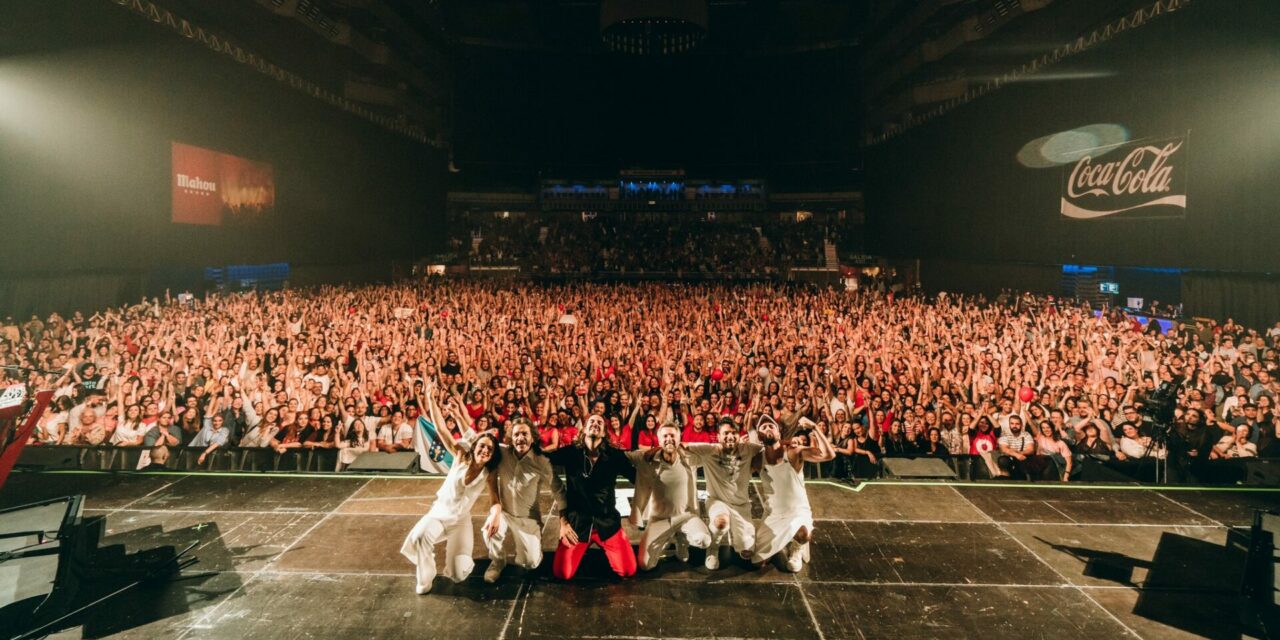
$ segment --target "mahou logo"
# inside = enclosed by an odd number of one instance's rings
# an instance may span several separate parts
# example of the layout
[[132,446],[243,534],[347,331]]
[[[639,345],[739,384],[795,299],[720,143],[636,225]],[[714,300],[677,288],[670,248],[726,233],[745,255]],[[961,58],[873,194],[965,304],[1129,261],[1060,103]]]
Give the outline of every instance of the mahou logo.
[[1074,219],[1094,219],[1123,214],[1125,218],[1153,217],[1174,217],[1184,215],[1186,207],[1185,172],[1186,138],[1179,137],[1153,141],[1139,141],[1117,146],[1102,152],[1105,157],[1085,156],[1075,163],[1064,175],[1065,183],[1061,200],[1061,215]]
[[217,185],[215,182],[203,179],[198,176],[190,176],[179,173],[176,177],[178,187],[189,193],[212,195],[217,192]]

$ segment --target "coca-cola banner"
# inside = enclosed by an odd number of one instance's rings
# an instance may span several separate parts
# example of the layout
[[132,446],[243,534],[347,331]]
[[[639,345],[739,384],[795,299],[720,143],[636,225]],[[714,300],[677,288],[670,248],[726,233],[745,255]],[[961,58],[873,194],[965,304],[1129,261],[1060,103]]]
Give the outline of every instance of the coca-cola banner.
[[1067,218],[1085,220],[1106,218],[1127,219],[1180,217],[1185,214],[1187,203],[1187,167],[1188,153],[1187,136],[1141,140],[1101,149],[1065,166],[1060,211]]
[[176,223],[207,225],[220,225],[226,222],[250,222],[273,208],[275,203],[274,173],[272,165],[173,141],[172,146],[172,221]]

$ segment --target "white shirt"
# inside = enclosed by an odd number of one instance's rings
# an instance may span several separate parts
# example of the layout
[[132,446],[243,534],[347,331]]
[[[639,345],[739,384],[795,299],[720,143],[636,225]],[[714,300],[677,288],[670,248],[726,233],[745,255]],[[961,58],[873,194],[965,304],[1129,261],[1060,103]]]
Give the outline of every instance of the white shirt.
[[684,455],[677,453],[673,463],[667,463],[660,452],[651,461],[646,459],[645,451],[630,451],[625,454],[637,470],[637,483],[646,482],[651,487],[648,506],[648,519],[653,520],[670,519],[690,512],[697,514],[695,467],[687,462]]
[[747,442],[740,442],[735,450],[727,454],[722,454],[720,444],[696,443],[686,445],[691,460],[695,465],[703,467],[706,480],[709,499],[718,500],[738,509],[750,509],[748,489],[751,473],[751,460],[764,449],[761,445]]
[[469,485],[465,481],[470,464],[459,455],[455,460],[436,495],[436,500],[427,514],[433,516],[470,517],[467,515],[478,498],[487,488],[487,470],[482,469]]
[[239,444],[240,447],[253,448],[260,448],[270,446],[271,441],[279,430],[277,426],[261,424],[250,429],[242,439]]
[[407,422],[403,422],[395,426],[395,436],[394,443],[399,443],[407,440],[412,442],[413,434],[413,427]]
[[145,434],[149,429],[138,423],[130,423],[126,421],[120,421],[110,440],[110,444],[115,445],[126,443],[132,444]]
[[[496,470],[500,503],[504,512],[515,517],[540,519],[538,500],[539,494],[542,490],[552,490],[552,469],[548,459],[544,456],[531,451],[520,457],[510,445],[501,444],[498,465]],[[563,504],[562,498],[557,498],[557,504]]]

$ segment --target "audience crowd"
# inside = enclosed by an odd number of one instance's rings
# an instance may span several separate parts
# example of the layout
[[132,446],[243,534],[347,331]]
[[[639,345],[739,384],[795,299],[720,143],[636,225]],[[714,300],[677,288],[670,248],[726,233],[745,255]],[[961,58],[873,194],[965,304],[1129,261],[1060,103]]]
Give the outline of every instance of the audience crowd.
[[876,477],[888,456],[933,457],[960,464],[974,475],[1060,481],[1125,476],[1150,479],[1159,460],[1173,481],[1231,480],[1242,458],[1280,455],[1280,414],[1276,413],[1279,324],[1262,332],[1236,325],[1178,324],[1166,333],[1114,311],[1098,314],[1076,304],[1028,295],[994,301],[946,294],[927,297],[769,285],[551,285],[413,281],[392,285],[211,295],[195,300],[152,300],[96,313],[7,322],[0,329],[0,363],[26,369],[0,369],[0,387],[19,383],[57,391],[30,444],[147,447],[142,465],[163,466],[173,450],[186,449],[203,465],[223,447],[289,450],[337,449],[339,470],[366,451],[411,451],[422,392],[434,378],[452,432],[498,430],[518,416],[533,421],[544,451],[565,445],[591,413],[607,417],[612,444],[626,449],[655,446],[655,427],[670,421],[682,427],[684,442],[713,441],[718,421],[733,420],[745,433],[763,413],[773,416],[787,432],[816,428],[831,436],[837,459],[807,472],[838,479]]
[[455,220],[452,246],[474,266],[522,266],[535,273],[562,274],[590,274],[674,272],[693,274],[729,274],[763,276],[779,273],[791,266],[820,266],[823,260],[825,226],[809,221],[799,223],[761,222],[744,223],[692,220],[679,222],[629,221],[602,217],[589,220],[559,220],[542,218]]

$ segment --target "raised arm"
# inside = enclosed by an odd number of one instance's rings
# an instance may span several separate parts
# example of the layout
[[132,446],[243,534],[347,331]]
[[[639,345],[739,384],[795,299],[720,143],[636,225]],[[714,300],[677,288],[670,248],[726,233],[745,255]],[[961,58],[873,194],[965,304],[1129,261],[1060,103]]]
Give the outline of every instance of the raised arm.
[[817,463],[826,462],[834,459],[835,455],[835,451],[827,436],[818,429],[815,428],[810,430],[810,446],[800,451],[803,461]]

